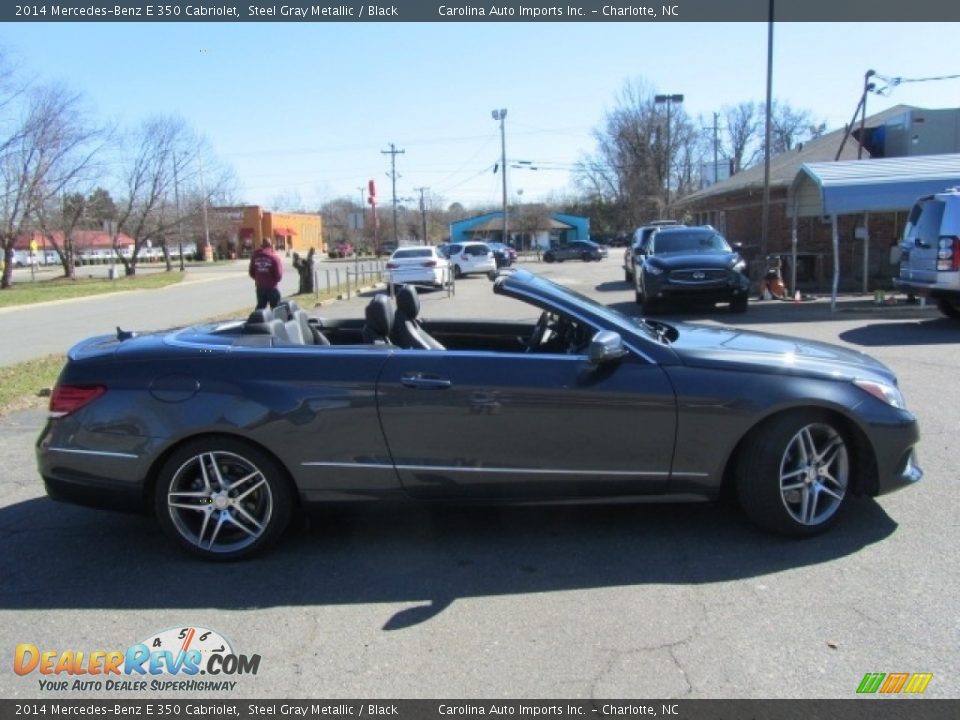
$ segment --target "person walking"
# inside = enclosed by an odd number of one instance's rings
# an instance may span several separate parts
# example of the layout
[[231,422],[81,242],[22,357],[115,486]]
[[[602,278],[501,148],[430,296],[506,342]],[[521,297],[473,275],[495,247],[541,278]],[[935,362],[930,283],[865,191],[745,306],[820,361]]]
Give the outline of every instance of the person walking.
[[281,302],[281,295],[278,287],[283,274],[282,261],[273,249],[270,239],[264,238],[261,243],[261,247],[254,252],[251,258],[249,268],[249,275],[255,281],[256,297],[256,309],[262,309],[268,306],[273,309]]

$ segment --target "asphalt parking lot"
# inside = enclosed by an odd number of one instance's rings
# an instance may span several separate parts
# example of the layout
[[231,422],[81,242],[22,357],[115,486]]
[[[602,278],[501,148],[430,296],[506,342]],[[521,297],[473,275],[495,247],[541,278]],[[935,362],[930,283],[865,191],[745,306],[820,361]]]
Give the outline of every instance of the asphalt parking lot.
[[[960,525],[956,520],[957,429],[960,424],[960,323],[942,318],[933,308],[873,306],[868,299],[851,298],[832,313],[825,299],[804,303],[756,302],[744,316],[722,310],[682,312],[668,316],[679,320],[725,324],[845,344],[873,355],[897,371],[907,402],[921,424],[920,461],[927,475],[919,485],[880,499],[854,502],[833,532],[800,542],[773,537],[748,527],[735,508],[722,505],[671,505],[526,508],[335,508],[297,529],[274,551],[253,561],[213,566],[182,555],[163,539],[154,521],[53,503],[45,498],[35,470],[32,446],[45,417],[39,410],[0,417],[0,647],[8,655],[0,674],[0,698],[85,697],[78,690],[41,691],[36,673],[22,678],[10,670],[13,648],[21,642],[58,650],[119,650],[171,628],[193,626],[214,629],[230,640],[236,652],[262,656],[258,674],[234,677],[236,688],[212,697],[394,698],[853,698],[865,672],[933,672],[926,697],[960,697],[960,589],[956,570]],[[615,252],[602,263],[529,264],[532,268],[620,310],[637,312]],[[421,298],[425,317],[535,317],[537,313],[492,294],[487,279],[472,277],[457,283],[455,295],[432,291]],[[362,316],[365,297],[316,308],[324,316]],[[111,697],[149,697],[157,693],[120,690]]]

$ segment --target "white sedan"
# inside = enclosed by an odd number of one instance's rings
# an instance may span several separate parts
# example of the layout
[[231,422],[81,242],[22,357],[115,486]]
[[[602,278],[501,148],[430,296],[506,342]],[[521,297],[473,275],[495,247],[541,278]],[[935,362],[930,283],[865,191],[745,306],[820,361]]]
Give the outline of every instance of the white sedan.
[[425,286],[442,287],[449,277],[449,261],[433,246],[400,247],[394,251],[386,265],[388,273],[388,283],[392,285],[403,285],[407,284]]

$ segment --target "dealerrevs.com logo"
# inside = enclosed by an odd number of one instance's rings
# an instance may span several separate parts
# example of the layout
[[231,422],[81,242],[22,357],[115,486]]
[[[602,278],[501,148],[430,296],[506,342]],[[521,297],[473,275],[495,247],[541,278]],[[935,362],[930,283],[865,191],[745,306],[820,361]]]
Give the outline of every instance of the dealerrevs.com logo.
[[48,650],[31,643],[17,644],[14,655],[14,670],[17,675],[25,677],[38,675],[39,690],[47,691],[233,691],[239,682],[232,677],[258,674],[261,658],[260,654],[246,655],[234,653],[230,643],[216,631],[199,627],[180,627],[157,633],[123,650]]

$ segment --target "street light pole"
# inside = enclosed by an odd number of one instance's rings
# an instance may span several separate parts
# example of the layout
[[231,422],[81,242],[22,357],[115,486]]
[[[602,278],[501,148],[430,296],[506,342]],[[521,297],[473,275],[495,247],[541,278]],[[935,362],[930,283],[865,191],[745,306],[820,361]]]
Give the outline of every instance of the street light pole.
[[507,109],[493,110],[491,114],[493,119],[498,120],[500,124],[501,144],[501,160],[502,190],[503,234],[502,241],[505,245],[508,241],[507,186],[505,152],[505,128],[504,121],[507,114]]
[[667,118],[666,129],[666,193],[665,212],[669,216],[671,193],[671,168],[672,164],[671,143],[671,108],[673,103],[682,103],[684,100],[684,94],[659,94],[654,97],[655,104],[666,104],[666,114]]

